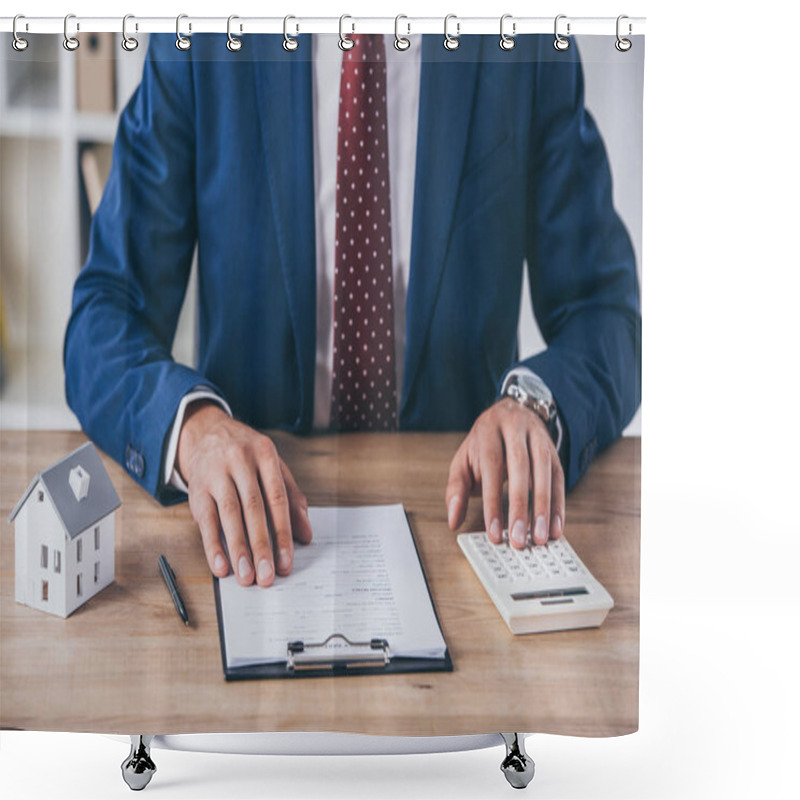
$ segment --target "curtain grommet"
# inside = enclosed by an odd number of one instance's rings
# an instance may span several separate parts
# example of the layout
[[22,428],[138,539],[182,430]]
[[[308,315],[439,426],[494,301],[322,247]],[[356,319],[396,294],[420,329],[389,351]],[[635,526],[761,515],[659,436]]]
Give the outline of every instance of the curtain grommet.
[[[621,36],[621,20],[630,18],[626,15],[621,15],[617,18],[616,25],[616,37],[615,48],[620,52],[628,52],[632,47],[632,43],[630,39]],[[628,27],[628,35],[632,34],[632,26],[629,22]]]
[[[76,19],[76,14],[67,14],[64,19],[64,37],[63,46],[67,51],[72,52],[78,49],[80,43],[77,37],[69,35],[68,27],[70,19]],[[79,31],[79,23],[76,23],[76,32]]]
[[[191,46],[191,40],[181,34],[180,27],[181,20],[188,18],[188,14],[179,14],[176,20],[176,41],[175,45],[178,50],[183,51],[189,50]],[[188,27],[191,33],[191,23]]]
[[12,31],[12,46],[15,51],[22,52],[26,50],[29,45],[28,40],[22,37],[20,37],[17,28],[18,20],[25,19],[25,15],[19,14],[13,18]]
[[296,17],[292,15],[288,15],[284,18],[283,29],[284,40],[282,43],[283,49],[288,52],[293,52],[297,50],[299,46],[299,42],[297,38],[290,36],[288,32],[288,24],[290,20],[296,19]]
[[[449,14],[445,17],[444,24],[444,34],[443,47],[449,51],[454,51],[458,49],[460,45],[459,37],[460,35],[460,23],[455,14]],[[448,24],[451,19],[456,19],[456,35],[452,36],[448,30]]]
[[352,19],[351,15],[345,14],[340,17],[339,24],[339,39],[338,46],[343,51],[347,51],[352,50],[355,45],[355,41],[351,38],[344,35],[343,28],[345,19]]
[[[121,47],[127,52],[134,52],[138,47],[139,43],[137,39],[128,35],[127,30],[127,24],[129,19],[135,19],[134,15],[130,14],[126,14],[123,18],[122,25],[122,34]],[[135,28],[138,30],[138,23]]]
[[[395,17],[395,37],[394,46],[396,50],[403,52],[409,49],[411,45],[411,41],[408,38],[399,36],[399,23],[401,19],[407,19],[406,15],[402,14]],[[407,22],[407,35],[410,34],[410,24]]]
[[[555,17],[554,26],[554,47],[558,52],[563,52],[569,49],[570,45],[570,40],[560,35],[559,30],[559,20],[568,18],[564,14],[560,14]],[[568,20],[567,25],[567,36],[571,35],[571,24]]]
[[506,52],[514,49],[516,45],[515,37],[516,35],[516,23],[512,21],[512,33],[509,37],[504,31],[505,19],[512,19],[512,14],[503,14],[500,19],[500,34],[499,47]]
[[[225,45],[230,52],[238,52],[242,49],[243,43],[241,39],[232,35],[231,25],[233,20],[240,18],[236,15],[229,15],[227,22],[227,34],[228,40]],[[241,31],[241,25],[240,27],[240,33]]]

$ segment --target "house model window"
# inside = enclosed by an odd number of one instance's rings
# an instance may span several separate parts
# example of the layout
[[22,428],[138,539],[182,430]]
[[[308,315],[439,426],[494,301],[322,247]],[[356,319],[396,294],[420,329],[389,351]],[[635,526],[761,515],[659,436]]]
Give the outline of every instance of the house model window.
[[40,564],[43,569],[47,569],[48,565],[48,549],[47,545],[41,545],[41,551]]
[[83,539],[78,539],[76,543],[76,559],[78,563],[82,562],[83,550]]
[[53,551],[53,568],[55,573],[61,573],[61,551],[57,549]]

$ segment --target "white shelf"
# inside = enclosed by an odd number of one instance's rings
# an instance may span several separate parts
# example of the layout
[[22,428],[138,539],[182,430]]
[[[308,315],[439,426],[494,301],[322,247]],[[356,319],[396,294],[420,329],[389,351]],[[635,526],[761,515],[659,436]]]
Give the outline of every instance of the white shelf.
[[78,140],[82,142],[90,141],[101,143],[113,143],[116,133],[118,118],[118,114],[109,114],[82,112],[78,112],[75,117],[75,133]]
[[64,134],[64,115],[58,111],[34,109],[19,109],[4,110],[0,119],[0,136],[12,138],[25,138],[35,140],[51,139],[60,140]]

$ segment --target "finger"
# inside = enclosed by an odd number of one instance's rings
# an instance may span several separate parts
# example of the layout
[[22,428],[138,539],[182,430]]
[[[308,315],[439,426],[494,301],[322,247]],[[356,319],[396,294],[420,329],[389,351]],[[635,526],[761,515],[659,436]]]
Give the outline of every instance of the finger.
[[543,443],[536,433],[531,433],[529,437],[533,482],[533,544],[538,545],[546,544],[549,534],[551,497],[551,482],[552,470],[549,447]]
[[278,575],[287,575],[291,570],[293,559],[293,548],[291,522],[287,489],[281,467],[281,462],[273,446],[259,462],[259,472],[272,530],[275,539],[276,567]]
[[221,524],[226,541],[231,563],[239,583],[244,586],[250,585],[254,578],[254,572],[245,534],[239,497],[235,484],[229,476],[225,476],[212,492],[218,511]]
[[486,532],[491,540],[496,543],[500,541],[502,536],[502,508],[504,473],[504,464],[502,440],[498,429],[489,429],[486,433],[481,435],[479,443],[479,464]]
[[565,479],[563,469],[559,458],[555,456],[552,460],[551,514],[550,533],[550,537],[555,540],[559,538],[563,533],[565,517]]
[[531,461],[529,455],[527,437],[517,431],[505,437],[506,463],[508,476],[509,496],[509,514],[508,525],[510,543],[517,548],[524,548],[527,542],[529,525],[529,499],[531,468]]
[[269,534],[266,511],[257,475],[251,466],[243,463],[234,477],[243,513],[247,539],[255,568],[256,580],[260,586],[268,586],[273,582],[275,573],[272,549]]
[[448,516],[448,524],[451,530],[455,531],[463,523],[466,513],[470,495],[473,487],[472,475],[469,466],[467,440],[465,440],[454,456],[450,466],[449,475],[445,498]]
[[199,527],[207,561],[212,574],[220,578],[228,575],[228,561],[224,553],[219,533],[220,529],[220,522],[216,504],[210,493],[203,491],[189,492],[189,503],[192,514]]
[[293,538],[303,544],[310,544],[312,537],[312,530],[308,513],[308,501],[304,494],[299,488],[287,466],[281,460],[281,468],[284,481],[289,497],[290,516]]

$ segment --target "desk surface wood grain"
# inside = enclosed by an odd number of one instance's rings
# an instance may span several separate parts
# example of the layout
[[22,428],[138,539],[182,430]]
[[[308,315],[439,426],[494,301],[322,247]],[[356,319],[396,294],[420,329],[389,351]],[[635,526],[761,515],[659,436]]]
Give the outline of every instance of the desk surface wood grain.
[[[102,456],[123,503],[116,520],[116,581],[64,621],[14,602],[14,530],[7,517],[35,473],[86,441],[80,432],[3,432],[0,436],[0,510],[3,516],[0,542],[0,728],[117,733],[320,731],[422,736],[522,730],[586,736],[608,736],[634,732],[638,726],[639,577],[640,552],[640,440],[624,438],[602,454],[567,499],[566,536],[616,602],[601,629],[522,636],[511,635],[447,529],[444,494],[450,460],[462,437],[458,434],[363,434],[301,438],[276,433],[278,448],[313,505],[404,503],[454,664],[454,672],[226,683],[223,677],[212,583],[198,533],[186,503],[165,509],[133,482],[117,464]],[[156,558],[163,552],[175,569],[191,621],[188,629],[181,623],[159,573]],[[480,500],[472,500],[464,530],[479,530],[482,524]]]

